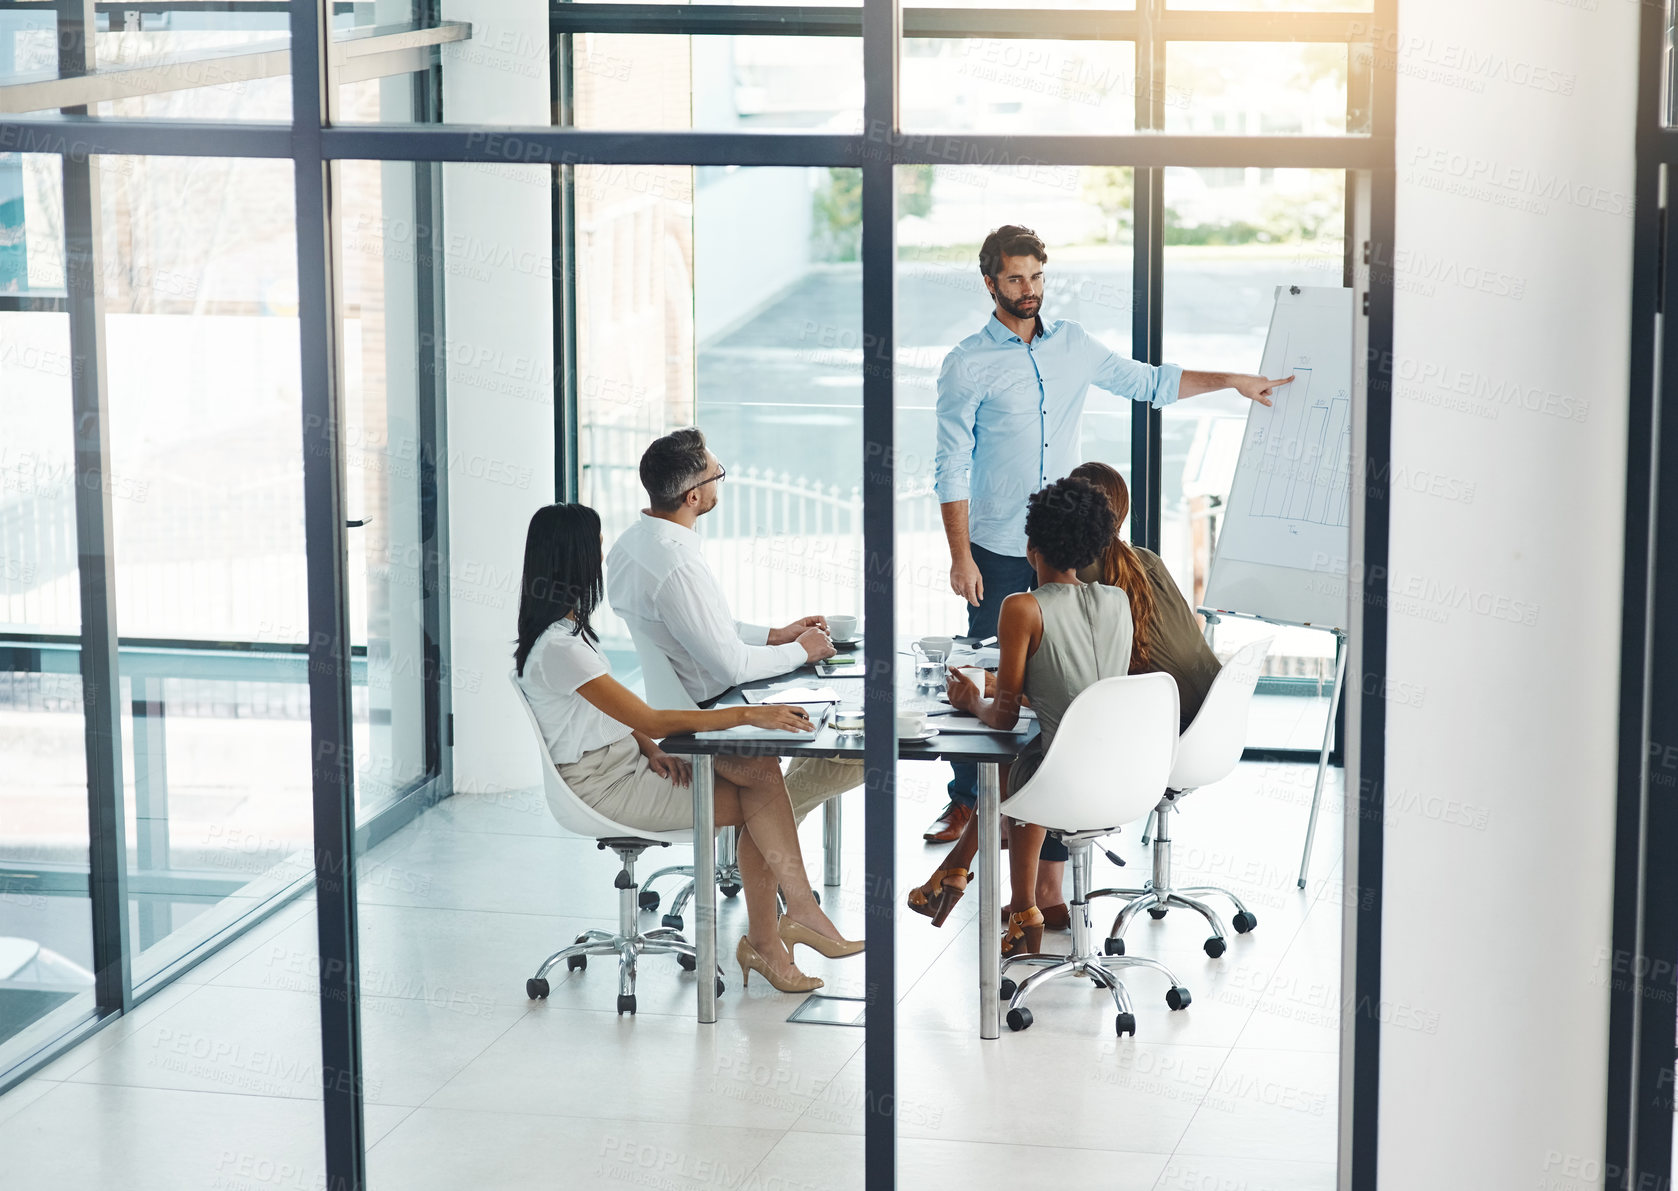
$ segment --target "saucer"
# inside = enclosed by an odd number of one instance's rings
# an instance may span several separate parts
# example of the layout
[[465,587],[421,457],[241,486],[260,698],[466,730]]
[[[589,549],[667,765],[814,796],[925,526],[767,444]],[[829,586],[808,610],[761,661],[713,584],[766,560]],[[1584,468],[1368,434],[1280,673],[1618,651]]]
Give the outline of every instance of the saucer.
[[913,735],[900,735],[898,739],[899,743],[920,743],[931,739],[939,734],[939,730],[935,727],[927,726],[921,733]]
[[837,651],[851,651],[860,648],[863,642],[861,637],[857,636],[846,640],[831,639],[831,643]]

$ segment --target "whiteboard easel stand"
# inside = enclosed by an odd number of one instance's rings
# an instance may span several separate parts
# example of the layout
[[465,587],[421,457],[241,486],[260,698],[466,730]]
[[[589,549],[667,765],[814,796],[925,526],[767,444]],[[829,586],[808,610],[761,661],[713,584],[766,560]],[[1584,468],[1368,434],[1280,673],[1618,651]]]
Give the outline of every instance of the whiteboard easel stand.
[[1297,887],[1302,890],[1306,887],[1307,876],[1328,762],[1332,747],[1347,662],[1346,640],[1348,635],[1344,629],[1280,620],[1253,614],[1232,612],[1201,607],[1197,611],[1206,619],[1206,637],[1210,642],[1212,627],[1225,617],[1258,621],[1285,627],[1298,627],[1334,633],[1336,641],[1336,655],[1334,684],[1320,753]]

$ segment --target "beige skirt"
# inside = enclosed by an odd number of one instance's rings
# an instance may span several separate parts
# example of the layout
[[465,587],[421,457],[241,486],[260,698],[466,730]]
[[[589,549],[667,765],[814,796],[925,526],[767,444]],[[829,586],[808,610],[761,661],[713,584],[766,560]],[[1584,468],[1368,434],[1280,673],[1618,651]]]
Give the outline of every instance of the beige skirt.
[[672,779],[654,773],[632,735],[584,754],[577,762],[557,766],[565,782],[587,805],[606,817],[628,828],[653,831],[671,831],[692,827],[693,807],[691,788],[677,785]]

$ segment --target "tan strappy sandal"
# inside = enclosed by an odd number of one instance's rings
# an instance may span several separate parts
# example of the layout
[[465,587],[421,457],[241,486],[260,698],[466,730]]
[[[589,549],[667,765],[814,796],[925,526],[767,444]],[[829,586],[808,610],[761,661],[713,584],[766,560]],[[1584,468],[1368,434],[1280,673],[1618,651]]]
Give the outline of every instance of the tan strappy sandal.
[[1027,954],[1034,954],[1040,951],[1044,925],[1043,915],[1036,906],[1030,906],[1025,911],[1012,913],[1002,933],[1001,952],[1004,957]]
[[955,905],[965,893],[971,873],[963,867],[936,870],[927,883],[910,891],[907,901],[910,910],[931,918],[934,926],[942,926]]

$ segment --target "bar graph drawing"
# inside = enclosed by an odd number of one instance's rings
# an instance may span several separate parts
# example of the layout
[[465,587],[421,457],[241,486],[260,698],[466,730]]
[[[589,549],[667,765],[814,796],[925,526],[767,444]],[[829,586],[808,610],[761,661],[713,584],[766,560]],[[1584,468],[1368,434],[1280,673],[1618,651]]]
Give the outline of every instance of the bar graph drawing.
[[1294,382],[1276,394],[1274,407],[1268,414],[1265,442],[1296,445],[1294,452],[1279,451],[1262,459],[1251,515],[1349,528],[1349,462],[1350,404],[1344,390],[1333,396],[1314,395],[1311,388],[1317,369],[1302,364],[1293,368]]
[[1353,322],[1352,290],[1326,287],[1279,287],[1260,371],[1269,378],[1293,377],[1292,382],[1274,390],[1272,406],[1251,408],[1230,494],[1223,510],[1204,602],[1210,606],[1299,623],[1344,625],[1344,590],[1350,528]]

